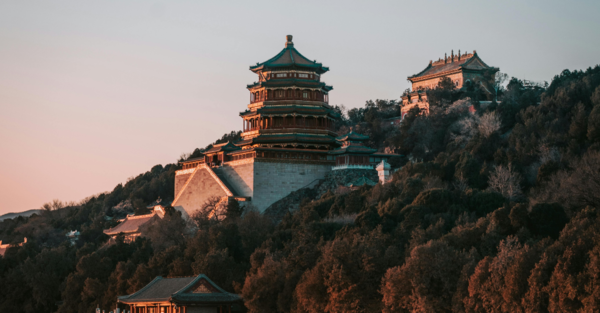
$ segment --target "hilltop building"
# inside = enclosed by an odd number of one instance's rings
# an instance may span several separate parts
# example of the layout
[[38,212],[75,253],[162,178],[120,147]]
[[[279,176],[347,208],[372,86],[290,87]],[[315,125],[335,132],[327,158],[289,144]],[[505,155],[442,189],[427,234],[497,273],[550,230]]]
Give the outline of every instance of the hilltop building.
[[436,61],[430,61],[428,66],[420,72],[407,78],[412,84],[412,91],[402,96],[402,105],[401,112],[402,118],[411,108],[418,107],[429,113],[429,105],[427,99],[427,90],[435,89],[442,78],[447,77],[452,81],[457,89],[461,89],[469,84],[483,80],[486,72],[491,71],[492,75],[500,69],[491,67],[481,60],[476,51],[472,53],[467,53],[461,54],[459,49],[458,55],[454,55],[453,50],[450,57],[446,55],[442,60],[441,58]]
[[124,242],[128,243],[135,241],[135,239],[141,235],[141,227],[158,219],[164,217],[165,213],[164,208],[160,205],[156,205],[152,204],[153,212],[149,214],[135,216],[131,215],[120,221],[118,225],[112,228],[103,231],[106,235],[110,236],[113,241],[122,233],[124,237]]
[[[242,141],[234,143],[229,142],[213,146],[203,157],[187,160],[181,163],[182,169],[176,172],[174,200],[171,205],[176,209],[184,210],[190,214],[199,209],[209,198],[218,197],[223,205],[230,199],[235,199],[245,204],[251,204],[261,212],[273,203],[292,192],[323,178],[336,165],[358,165],[371,168],[384,158],[390,158],[392,154],[377,154],[375,149],[344,148],[354,141],[339,141],[335,132],[335,124],[341,116],[329,104],[329,93],[333,88],[322,81],[322,77],[329,69],[316,61],[306,58],[294,46],[292,36],[288,35],[284,49],[267,61],[249,67],[258,77],[258,81],[246,86],[250,93],[250,101],[246,110],[240,113],[243,121]],[[349,138],[360,135],[351,133]]]
[[203,273],[195,277],[185,277],[165,278],[158,276],[146,286],[131,295],[121,296],[117,299],[118,303],[128,305],[130,313],[223,313],[242,312],[243,300],[239,295],[230,293],[222,289],[213,282]]
[[26,242],[27,244],[27,239],[28,238],[24,237],[24,241],[20,243],[6,244],[2,244],[2,240],[0,240],[0,256],[4,256],[6,252],[7,249],[11,246],[23,246]]

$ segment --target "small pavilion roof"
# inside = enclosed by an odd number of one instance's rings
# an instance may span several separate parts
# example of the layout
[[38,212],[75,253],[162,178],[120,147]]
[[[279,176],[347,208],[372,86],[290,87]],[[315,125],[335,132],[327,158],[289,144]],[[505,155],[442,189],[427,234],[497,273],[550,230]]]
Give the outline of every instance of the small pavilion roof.
[[369,136],[360,134],[355,132],[351,129],[352,130],[348,133],[342,136],[336,137],[336,140],[341,141],[349,141],[347,140],[354,141],[364,141],[369,139]]
[[106,234],[110,236],[114,235],[118,235],[120,233],[134,233],[139,232],[139,228],[143,225],[147,223],[157,216],[158,216],[154,211],[153,213],[144,215],[132,216],[127,216],[123,222],[112,228],[102,231]]
[[497,69],[487,65],[487,64],[482,61],[474,50],[473,54],[466,54],[461,56],[459,61],[458,55],[454,57],[454,62],[452,62],[452,58],[449,58],[447,62],[442,61],[430,62],[426,68],[420,72],[407,78],[410,80],[417,80],[420,78],[436,76],[440,76],[445,74],[459,70],[470,70],[479,71],[489,69]]
[[292,40],[292,35],[286,36],[287,41],[284,49],[272,58],[262,63],[258,63],[254,66],[250,66],[250,71],[257,72],[263,70],[292,67],[303,68],[321,74],[326,72],[330,69],[328,67],[324,67],[321,63],[317,63],[316,60],[312,61],[305,57],[295,49]]
[[378,184],[369,179],[364,176],[361,176],[345,186],[350,187],[360,187],[366,185],[373,186]]
[[370,148],[366,146],[358,145],[351,145],[343,147],[330,151],[329,153],[334,155],[341,154],[371,154],[376,153],[377,149]]
[[195,277],[164,278],[160,276],[157,277],[147,285],[138,291],[130,295],[122,296],[118,297],[118,302],[129,304],[133,303],[148,302],[165,302],[167,301],[180,304],[226,304],[241,303],[242,299],[239,295],[227,292],[218,286],[213,282],[203,273]]
[[205,154],[215,153],[224,151],[225,152],[229,152],[234,151],[242,149],[240,148],[229,141],[227,141],[227,142],[219,144],[213,145],[213,147],[205,152]]
[[192,158],[182,161],[179,162],[180,164],[191,163],[195,162],[202,161],[204,160],[204,156],[202,156],[198,157]]

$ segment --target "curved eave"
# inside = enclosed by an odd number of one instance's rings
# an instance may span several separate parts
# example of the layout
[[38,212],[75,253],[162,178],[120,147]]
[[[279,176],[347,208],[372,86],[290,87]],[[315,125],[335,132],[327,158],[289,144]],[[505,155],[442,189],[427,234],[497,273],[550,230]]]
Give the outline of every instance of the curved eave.
[[423,70],[418,73],[408,77],[408,80],[410,80],[414,78],[418,77],[424,73],[431,68],[432,68],[432,63],[428,63],[430,64]]
[[355,141],[365,141],[369,139],[369,136],[356,133],[352,131],[352,132],[346,134],[335,138],[337,139],[335,140],[342,141],[350,140]]
[[259,82],[254,83],[246,86],[249,89],[264,87],[268,88],[285,87],[290,87],[294,86],[299,87],[316,88],[320,88],[328,91],[333,89],[333,86],[328,86],[323,82],[319,82],[311,80],[298,79],[292,78],[294,79],[278,79]]
[[378,150],[370,148],[360,149],[355,149],[342,148],[334,150],[333,150],[328,153],[335,155],[346,154],[364,154],[371,155],[373,154]]
[[260,64],[255,66],[251,66],[250,69],[252,72],[257,73],[263,71],[269,71],[280,70],[288,68],[312,71],[320,75],[325,73],[329,71],[329,68],[321,65],[322,64],[304,64],[288,63],[283,64],[269,65]]
[[[280,51],[278,54],[266,61],[249,67],[251,71],[255,72],[255,73],[260,71],[290,67],[306,68],[314,71],[319,74],[323,74],[329,70],[329,68],[324,66],[320,63],[313,61],[311,61],[294,48],[293,44],[290,44]],[[272,64],[284,56],[288,52],[291,62],[278,64]],[[294,54],[295,54],[309,64],[303,64],[297,63],[295,59]]]
[[336,143],[334,139],[330,137],[320,136],[295,135],[291,134],[271,135],[264,135],[264,134],[257,137],[251,139],[250,138],[251,142],[246,144],[269,143],[273,143],[275,144],[280,143],[284,144],[289,143],[311,143],[332,144]]
[[336,118],[340,118],[340,113],[333,110],[321,107],[315,107],[315,109],[293,106],[283,106],[279,107],[266,107],[260,108],[255,111],[247,110],[239,113],[241,117],[247,116],[262,115],[268,116],[269,115],[289,115],[298,114],[302,115],[304,114],[308,115],[312,114],[323,115],[327,115]]

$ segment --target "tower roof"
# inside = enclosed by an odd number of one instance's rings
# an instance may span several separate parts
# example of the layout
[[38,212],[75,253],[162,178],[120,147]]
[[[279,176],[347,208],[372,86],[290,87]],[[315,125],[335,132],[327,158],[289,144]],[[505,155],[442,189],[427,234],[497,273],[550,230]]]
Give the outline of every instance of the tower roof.
[[324,67],[321,63],[317,63],[316,60],[312,61],[305,57],[295,49],[292,40],[292,35],[286,35],[287,40],[284,49],[272,58],[262,63],[258,63],[254,66],[250,66],[250,71],[256,72],[269,69],[273,69],[291,67],[304,68],[308,70],[314,71],[319,74],[326,73],[329,69],[328,67]]

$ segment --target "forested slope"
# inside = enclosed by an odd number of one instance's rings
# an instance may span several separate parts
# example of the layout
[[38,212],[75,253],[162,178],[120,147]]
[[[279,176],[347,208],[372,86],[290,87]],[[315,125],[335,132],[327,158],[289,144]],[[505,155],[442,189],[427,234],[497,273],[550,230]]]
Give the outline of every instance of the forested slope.
[[[157,276],[181,276],[205,273],[223,288],[243,294],[249,312],[515,312],[579,311],[592,312],[600,310],[600,119],[600,66],[583,71],[564,71],[547,86],[529,86],[513,78],[500,97],[501,103],[480,107],[467,92],[456,100],[454,91],[441,88],[431,93],[431,113],[426,116],[412,110],[398,129],[386,129],[380,121],[398,114],[393,101],[369,101],[364,108],[347,111],[338,131],[343,132],[349,127],[371,136],[370,145],[377,148],[393,147],[406,157],[394,161],[400,168],[390,183],[341,193],[330,191],[317,200],[305,199],[299,209],[275,223],[271,218],[248,211],[242,217],[234,204],[219,222],[197,216],[194,229],[176,213],[170,210],[165,219],[143,230],[146,236],[133,243],[106,245],[102,230],[116,223],[105,218],[135,211],[143,213],[146,205],[157,198],[172,199],[175,165],[158,166],[107,193],[91,197],[77,204],[53,203],[40,215],[0,222],[0,235],[5,241],[31,238],[23,247],[10,248],[0,262],[0,311],[29,312],[84,312],[113,307],[117,296],[135,291]],[[74,228],[83,231],[78,245],[70,246],[63,233]],[[235,140],[239,134],[232,132],[221,139]],[[475,114],[468,113],[471,104],[478,110]],[[192,154],[201,156],[201,148]]]

